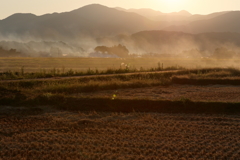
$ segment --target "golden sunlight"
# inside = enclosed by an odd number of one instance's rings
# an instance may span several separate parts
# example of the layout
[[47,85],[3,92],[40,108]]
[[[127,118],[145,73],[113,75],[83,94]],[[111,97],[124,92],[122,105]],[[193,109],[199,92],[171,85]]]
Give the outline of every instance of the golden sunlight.
[[164,0],[167,2],[165,3],[173,4],[173,5],[177,3],[180,3],[182,1],[180,0]]

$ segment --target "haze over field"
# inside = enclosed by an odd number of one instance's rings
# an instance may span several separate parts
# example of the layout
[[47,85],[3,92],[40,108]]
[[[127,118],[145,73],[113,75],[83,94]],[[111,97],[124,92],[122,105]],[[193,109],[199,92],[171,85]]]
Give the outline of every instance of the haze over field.
[[[173,1],[152,1],[136,3],[135,7],[142,6],[140,9],[134,9],[130,7],[135,5],[123,1],[120,6],[112,6],[120,4],[116,2],[102,2],[107,5],[95,4],[90,4],[71,11],[38,15],[31,13],[16,13],[0,20],[0,38],[1,56],[35,56],[33,57],[46,56],[56,57],[63,56],[72,56],[83,57],[92,56],[107,57],[115,54],[119,58],[119,54],[103,52],[96,53],[95,47],[100,46],[112,47],[121,44],[127,48],[129,55],[167,56],[194,57],[207,57],[228,58],[239,57],[240,53],[240,25],[239,21],[240,15],[240,11],[232,11],[239,2],[231,2],[232,6],[226,5],[224,0],[218,6],[212,7],[213,12],[209,14],[195,14],[182,8],[175,12],[171,12],[176,5],[179,7],[194,8],[191,2],[178,0]],[[206,2],[195,1],[202,9],[202,13],[208,12],[210,6],[204,6]],[[168,13],[155,9],[156,6],[163,7],[164,5],[169,7]],[[91,2],[85,2],[80,4],[76,2],[80,6]],[[56,8],[62,5],[60,1]],[[47,8],[51,8],[51,2]],[[12,5],[9,10],[13,9]],[[5,1],[3,6],[7,4]],[[122,6],[130,6],[125,8]],[[196,9],[195,13],[200,9]],[[148,8],[146,6],[153,6]],[[29,5],[32,5],[30,1]],[[41,9],[40,1],[39,4]]]
[[124,160],[147,159],[175,160],[182,159],[222,159],[237,160],[240,156],[240,52],[240,0],[98,0],[1,0],[0,11],[0,160],[14,160],[37,159],[55,160],[59,159]]

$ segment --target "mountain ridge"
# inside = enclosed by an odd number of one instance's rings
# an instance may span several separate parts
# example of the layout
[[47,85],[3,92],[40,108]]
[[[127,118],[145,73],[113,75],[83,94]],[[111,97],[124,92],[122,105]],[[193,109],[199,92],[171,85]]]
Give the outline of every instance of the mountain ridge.
[[[48,14],[38,16],[30,15],[36,18],[31,19],[23,17],[18,14],[15,14],[5,19],[0,21],[0,32],[3,36],[7,36],[9,34],[14,34],[20,36],[24,34],[32,35],[39,38],[44,38],[44,36],[50,39],[60,39],[66,37],[75,37],[85,35],[95,36],[108,35],[112,35],[124,32],[133,33],[138,31],[151,29],[155,29],[166,26],[163,22],[158,22],[152,21],[142,16],[135,13],[128,13],[111,8],[102,5],[96,4],[85,6],[80,8],[69,12]],[[10,24],[11,19],[18,19],[18,24],[13,20]],[[12,28],[11,26],[17,26]]]
[[[75,52],[76,50],[72,51],[70,46],[74,46],[76,48],[83,48],[83,50],[87,52],[98,45],[108,45],[108,46],[121,44],[125,45],[133,52],[145,53],[148,52],[177,52],[186,49],[190,49],[197,48],[201,51],[208,50],[212,52],[220,45],[226,45],[230,43],[237,48],[240,46],[240,41],[238,38],[240,31],[240,22],[237,21],[240,19],[240,11],[230,11],[214,13],[207,15],[188,15],[189,21],[155,21],[134,12],[128,12],[121,8],[116,9],[97,4],[91,4],[68,12],[47,14],[39,16],[27,13],[18,13],[10,16],[3,20],[0,20],[0,40],[26,42],[30,41],[45,42],[56,42],[63,41],[70,45],[66,46],[59,43],[48,43],[48,45],[38,44],[39,46],[43,46],[51,49],[50,45],[59,46],[67,52]],[[180,11],[183,15],[178,15],[179,11],[171,15],[149,9],[141,9],[146,11],[150,11],[155,14],[156,13],[165,20],[173,18],[186,18],[183,14],[188,14],[188,12]],[[34,46],[38,49],[37,45],[30,45]],[[215,45],[211,45],[213,41]],[[22,48],[27,48],[26,45]],[[139,39],[135,37],[138,35]],[[14,43],[9,44],[16,45]],[[6,45],[6,43],[1,43]]]
[[195,33],[214,32],[240,32],[240,22],[238,21],[240,18],[240,11],[231,11],[233,12],[228,12],[224,14],[218,15],[220,16],[215,17],[205,20],[201,20],[192,22],[186,25],[178,26],[170,26],[164,29],[164,30],[171,31],[179,31],[191,33]]

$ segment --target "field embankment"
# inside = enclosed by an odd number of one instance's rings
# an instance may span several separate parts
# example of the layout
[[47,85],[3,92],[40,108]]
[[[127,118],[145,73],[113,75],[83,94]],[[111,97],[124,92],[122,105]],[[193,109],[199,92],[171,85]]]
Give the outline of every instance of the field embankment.
[[[130,112],[134,110],[145,112],[166,112],[170,113],[174,112],[189,113],[240,113],[239,102],[239,89],[238,85],[240,80],[239,75],[239,70],[233,69],[227,69],[215,68],[213,69],[202,69],[161,72],[150,72],[126,74],[118,74],[95,76],[85,76],[72,78],[54,79],[39,79],[33,80],[3,81],[0,83],[1,91],[1,97],[0,101],[2,105],[29,106],[48,105],[52,105],[58,108],[70,110],[83,110],[87,111],[94,110],[99,111]],[[208,85],[211,84],[219,84],[213,82],[221,82],[220,85]],[[185,81],[184,85],[179,85],[181,81]],[[235,86],[231,85],[232,80]],[[206,86],[198,86],[203,84]]]
[[[224,159],[237,160],[240,156],[239,144],[240,100],[239,92],[240,71],[236,69],[213,68],[215,69],[198,69],[162,72],[140,72],[128,74],[118,74],[86,76],[65,78],[55,78],[12,80],[0,80],[0,127],[0,158],[8,160],[23,159],[47,159],[51,160],[60,159],[100,159],[104,160],[167,159]],[[209,79],[215,82],[222,81],[221,85],[212,83]],[[228,84],[232,80],[237,81],[235,85]],[[189,81],[194,83],[188,84]]]

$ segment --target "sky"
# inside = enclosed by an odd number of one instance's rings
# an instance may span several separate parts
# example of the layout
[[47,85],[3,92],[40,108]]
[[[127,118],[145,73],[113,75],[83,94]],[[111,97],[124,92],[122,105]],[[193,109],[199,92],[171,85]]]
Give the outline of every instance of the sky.
[[137,9],[142,8],[149,8],[160,11],[165,13],[176,12],[183,10],[185,10],[193,14],[207,14],[215,12],[235,10],[240,10],[240,0],[0,0],[0,19],[3,19],[15,13],[32,13],[36,15],[41,15],[49,13],[58,12],[58,13],[63,12],[70,11],[93,3],[97,4],[101,4],[110,7],[121,7],[127,9],[133,8]]

